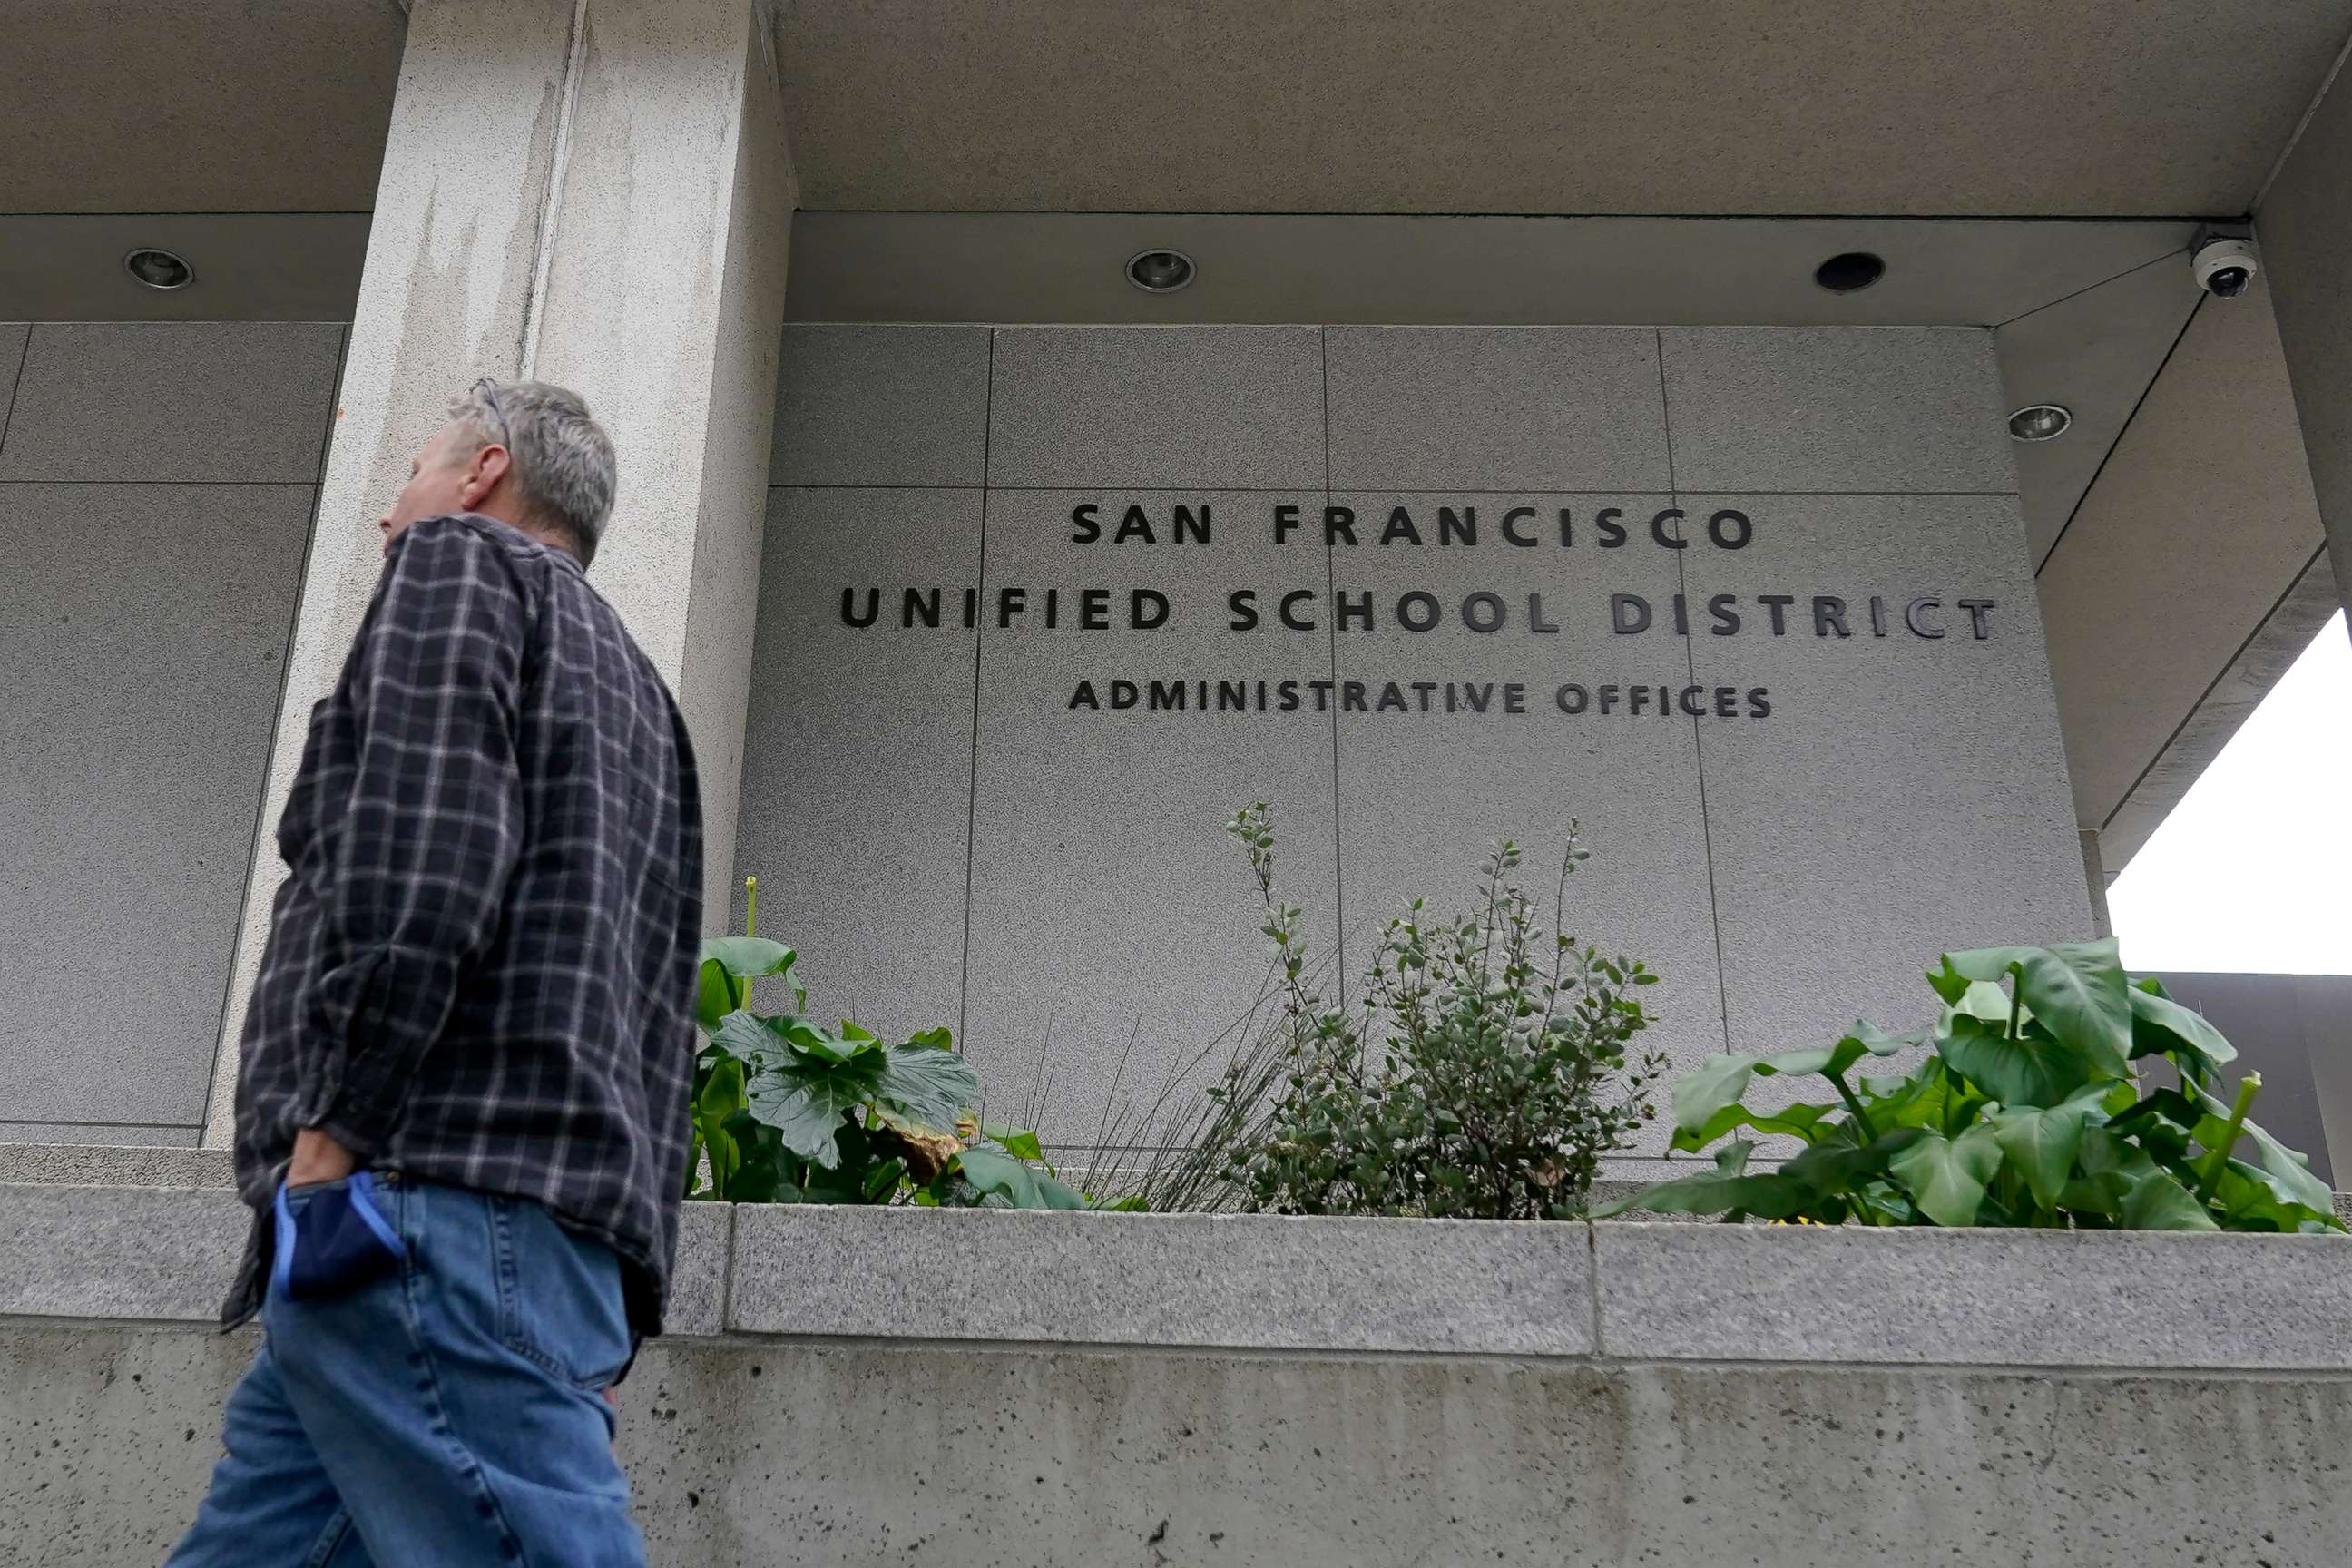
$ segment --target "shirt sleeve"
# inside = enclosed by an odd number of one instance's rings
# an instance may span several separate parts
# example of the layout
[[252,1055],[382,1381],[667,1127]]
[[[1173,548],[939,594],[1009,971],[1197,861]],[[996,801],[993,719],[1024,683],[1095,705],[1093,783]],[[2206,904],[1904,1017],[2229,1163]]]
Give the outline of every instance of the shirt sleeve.
[[529,608],[506,555],[460,523],[419,523],[397,540],[342,677],[358,748],[346,797],[319,802],[331,836],[321,884],[325,964],[310,984],[296,1125],[320,1128],[365,1163],[378,1153],[400,1121],[416,1070],[443,1030],[462,976],[492,942],[520,851],[523,813],[514,735]]

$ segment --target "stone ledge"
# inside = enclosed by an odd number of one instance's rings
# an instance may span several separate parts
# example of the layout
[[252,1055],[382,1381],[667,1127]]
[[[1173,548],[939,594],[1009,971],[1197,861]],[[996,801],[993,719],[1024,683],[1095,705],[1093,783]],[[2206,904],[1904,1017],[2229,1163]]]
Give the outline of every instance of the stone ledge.
[[[684,1217],[670,1329],[678,1335],[1516,1357],[1519,1359],[2189,1371],[2352,1372],[2352,1238],[1652,1225],[1585,1225],[688,1205]],[[247,1219],[232,1194],[205,1190],[0,1184],[0,1316],[209,1323],[234,1268]]]
[[229,1189],[234,1188],[234,1155],[227,1150],[132,1146],[12,1143],[0,1141],[0,1184],[19,1184],[57,1186]]
[[740,1332],[1223,1348],[1577,1356],[1591,1352],[1589,1245],[1583,1226],[1206,1215],[1159,1215],[749,1206],[739,1209],[728,1327]]
[[247,1235],[251,1215],[233,1192],[211,1190],[0,1185],[0,1314],[194,1322],[216,1322]]
[[1600,1351],[1612,1359],[2189,1369],[2352,1369],[2352,1237],[2162,1233],[1605,1224],[1594,1226]]

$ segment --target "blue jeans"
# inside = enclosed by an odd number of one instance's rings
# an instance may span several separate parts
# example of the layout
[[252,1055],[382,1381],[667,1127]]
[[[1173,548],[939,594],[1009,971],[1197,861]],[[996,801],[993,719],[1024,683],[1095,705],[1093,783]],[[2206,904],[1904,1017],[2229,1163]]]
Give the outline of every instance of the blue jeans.
[[562,1231],[539,1205],[379,1175],[377,1202],[408,1253],[401,1269],[331,1300],[291,1300],[274,1284],[263,1310],[264,1343],[225,1407],[223,1458],[197,1518],[166,1568],[466,1568],[487,1563],[580,1568],[643,1564],[643,1545],[628,1514],[627,1482],[611,1450],[614,1415],[600,1393],[624,1370],[632,1351],[615,1254]]

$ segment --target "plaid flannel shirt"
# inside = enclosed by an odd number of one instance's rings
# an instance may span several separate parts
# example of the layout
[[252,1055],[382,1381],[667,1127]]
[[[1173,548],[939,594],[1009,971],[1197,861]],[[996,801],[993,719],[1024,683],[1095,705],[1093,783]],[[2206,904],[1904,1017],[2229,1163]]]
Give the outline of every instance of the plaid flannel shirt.
[[223,1320],[233,1326],[258,1310],[270,1261],[267,1213],[299,1128],[318,1125],[371,1167],[541,1204],[566,1228],[611,1246],[622,1258],[633,1328],[658,1333],[686,1172],[703,857],[697,774],[682,716],[655,669],[571,555],[491,519],[462,514],[417,522],[396,539],[339,681],[315,711],[278,840],[288,867],[242,1040],[236,1112],[238,1189],[257,1220]]

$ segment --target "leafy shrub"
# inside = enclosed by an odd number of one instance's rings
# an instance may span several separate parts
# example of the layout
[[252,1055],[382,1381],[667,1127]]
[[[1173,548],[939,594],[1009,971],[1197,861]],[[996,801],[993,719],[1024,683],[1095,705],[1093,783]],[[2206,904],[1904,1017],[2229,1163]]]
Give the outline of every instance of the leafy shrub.
[[[1626,1071],[1628,1044],[1652,1021],[1630,993],[1657,979],[1643,964],[1579,943],[1560,929],[1569,877],[1586,857],[1571,824],[1550,931],[1540,931],[1533,901],[1510,879],[1522,857],[1517,844],[1500,842],[1482,863],[1479,903],[1459,921],[1433,921],[1418,899],[1385,925],[1358,1009],[1329,1008],[1308,988],[1298,909],[1274,900],[1275,839],[1265,805],[1239,812],[1227,829],[1246,848],[1279,970],[1283,1011],[1274,1028],[1280,1051],[1240,1054],[1211,1097],[1229,1112],[1226,1174],[1251,1207],[1283,1213],[1559,1219],[1580,1213],[1600,1158],[1655,1113],[1642,1093],[1664,1065],[1654,1052]],[[1280,1095],[1262,1110],[1253,1096]],[[1622,1075],[1622,1097],[1604,1092]]]
[[[1776,1056],[1715,1056],[1674,1088],[1675,1149],[1696,1152],[1739,1131],[1796,1138],[1804,1149],[1774,1170],[1749,1171],[1756,1140],[1733,1137],[1716,1152],[1717,1169],[1654,1186],[1598,1211],[1605,1215],[1633,1209],[1842,1223],[2300,1232],[2340,1229],[2328,1188],[2309,1172],[2306,1161],[2246,1118],[2261,1082],[2252,1073],[2224,1100],[2220,1071],[2237,1053],[2207,1019],[2170,1000],[2154,977],[2127,982],[2114,940],[2047,948],[2009,947],[1948,953],[1927,977],[1945,1004],[1933,1027],[1898,1037],[1861,1023],[1832,1047]],[[1820,1075],[1836,1100],[1757,1112],[1741,1102],[1755,1076]],[[1864,1059],[1925,1044],[1931,1054],[1911,1073],[1851,1078]],[[2169,1066],[2175,1085],[2149,1087],[2133,1064],[2149,1059]],[[2255,1163],[2234,1157],[2241,1140],[2252,1143]]]
[[1032,1131],[979,1126],[964,1109],[978,1100],[979,1081],[941,1027],[891,1046],[847,1020],[830,1031],[798,1012],[764,1016],[751,1010],[753,982],[773,976],[803,1008],[807,994],[793,976],[794,949],[755,935],[756,879],[748,881],[747,935],[708,939],[703,945],[696,1021],[708,1038],[698,1056],[692,1091],[693,1142],[688,1196],[738,1202],[792,1202],[1082,1208],[1087,1200],[1055,1177]]

